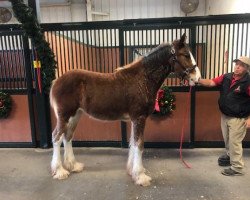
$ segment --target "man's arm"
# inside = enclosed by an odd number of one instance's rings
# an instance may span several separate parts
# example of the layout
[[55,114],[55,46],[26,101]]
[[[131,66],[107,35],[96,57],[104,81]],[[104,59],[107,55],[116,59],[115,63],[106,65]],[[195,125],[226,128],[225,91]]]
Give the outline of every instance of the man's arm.
[[200,84],[203,86],[210,87],[215,87],[216,85],[214,81],[210,79],[199,79],[198,82]]

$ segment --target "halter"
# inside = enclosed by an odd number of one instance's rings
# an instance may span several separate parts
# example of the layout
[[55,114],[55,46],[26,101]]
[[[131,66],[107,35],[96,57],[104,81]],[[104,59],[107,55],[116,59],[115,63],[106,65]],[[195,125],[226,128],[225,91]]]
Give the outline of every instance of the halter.
[[177,59],[177,56],[173,45],[172,44],[171,49],[172,59],[174,64],[172,65],[171,66],[171,71],[174,72],[174,67],[176,62],[177,63],[181,66],[183,70],[182,72],[183,76],[182,74],[181,79],[182,81],[186,75],[187,77],[193,69],[194,70],[197,65],[193,65],[192,67],[184,68]]

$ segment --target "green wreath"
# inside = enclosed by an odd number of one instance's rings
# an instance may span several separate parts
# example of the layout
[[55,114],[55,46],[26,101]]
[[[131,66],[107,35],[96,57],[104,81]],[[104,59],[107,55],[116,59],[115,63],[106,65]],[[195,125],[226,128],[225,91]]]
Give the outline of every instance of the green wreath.
[[173,91],[166,86],[164,84],[160,89],[157,94],[157,96],[155,104],[155,108],[152,114],[154,115],[152,116],[169,116],[176,107],[176,102],[175,104],[176,99],[174,94],[171,92]]
[[9,0],[12,4],[12,8],[15,16],[17,20],[21,23],[21,26],[25,32],[27,36],[31,38],[34,46],[37,52],[39,60],[41,61],[41,70],[42,86],[44,90],[45,93],[49,93],[50,87],[52,82],[55,78],[55,72],[56,66],[57,64],[55,60],[55,56],[49,44],[45,39],[45,37],[42,29],[32,9],[24,3],[24,0]]
[[12,101],[10,95],[6,93],[0,92],[0,119],[7,118],[9,116],[12,106]]

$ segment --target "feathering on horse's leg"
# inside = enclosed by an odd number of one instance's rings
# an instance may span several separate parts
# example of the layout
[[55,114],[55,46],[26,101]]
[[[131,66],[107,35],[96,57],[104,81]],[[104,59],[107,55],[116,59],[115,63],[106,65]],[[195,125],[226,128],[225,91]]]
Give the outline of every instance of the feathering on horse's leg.
[[51,163],[51,167],[52,175],[54,179],[65,179],[69,176],[70,172],[63,168],[63,167],[61,159],[60,149],[62,142],[63,138],[63,134],[65,131],[65,123],[62,123],[57,120],[57,124],[52,134],[53,150],[53,154]]
[[132,177],[136,184],[144,186],[148,186],[150,185],[151,177],[150,177],[145,174],[145,170],[143,166],[142,159],[143,150],[144,146],[144,141],[143,134],[145,126],[146,117],[142,116],[144,117],[140,117],[137,119],[132,121],[132,126],[134,134],[134,148],[133,152],[134,154],[133,158]]
[[73,150],[72,145],[72,141],[74,134],[76,128],[82,113],[82,111],[81,110],[77,110],[76,114],[72,117],[70,117],[67,127],[68,127],[63,139],[64,147],[64,164],[65,168],[71,172],[80,172],[83,170],[84,166],[84,164],[76,161]]
[[132,176],[133,161],[134,159],[134,146],[135,148],[134,139],[134,134],[133,127],[133,123],[131,123],[131,132],[129,146],[129,152],[127,164],[127,171],[130,176]]

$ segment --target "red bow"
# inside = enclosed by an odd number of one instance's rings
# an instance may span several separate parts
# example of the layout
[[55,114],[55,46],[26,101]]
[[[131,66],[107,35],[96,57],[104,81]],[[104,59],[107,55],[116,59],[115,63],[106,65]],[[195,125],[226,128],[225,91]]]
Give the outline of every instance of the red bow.
[[162,99],[164,95],[164,90],[160,89],[157,93],[157,96],[155,102],[155,110],[158,112],[160,112],[159,102],[161,98]]

